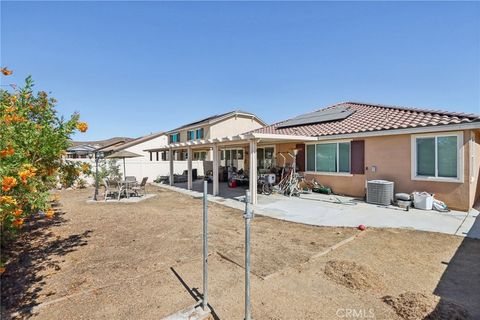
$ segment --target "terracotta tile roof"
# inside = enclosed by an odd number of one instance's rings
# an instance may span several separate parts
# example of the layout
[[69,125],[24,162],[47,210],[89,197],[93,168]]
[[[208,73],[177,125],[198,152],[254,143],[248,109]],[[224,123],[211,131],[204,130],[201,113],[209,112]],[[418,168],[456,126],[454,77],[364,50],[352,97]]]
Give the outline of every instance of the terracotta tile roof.
[[302,125],[291,127],[281,127],[282,123],[286,122],[287,120],[252,131],[259,133],[313,136],[321,136],[345,134],[409,128],[446,125],[476,122],[480,122],[480,115],[432,110],[372,104],[353,102],[342,102],[323,109],[324,110],[338,107],[340,106],[349,107],[354,113],[344,119],[335,121]]

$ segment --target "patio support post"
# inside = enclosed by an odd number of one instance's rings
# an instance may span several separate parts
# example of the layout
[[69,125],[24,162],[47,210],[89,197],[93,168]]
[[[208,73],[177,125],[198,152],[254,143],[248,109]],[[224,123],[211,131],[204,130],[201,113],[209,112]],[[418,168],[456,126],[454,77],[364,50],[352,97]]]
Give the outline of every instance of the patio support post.
[[188,190],[192,190],[193,183],[192,172],[192,156],[193,158],[192,152],[192,148],[189,146],[187,149],[188,158],[187,161],[187,172],[188,170],[187,179],[187,188]]
[[169,150],[169,182],[170,186],[173,186],[174,184],[174,157],[173,150],[171,147]]
[[257,202],[257,141],[255,140],[251,140],[249,144],[249,187],[251,198],[251,204],[256,204]]
[[213,159],[213,196],[217,196],[219,193],[219,159],[218,146],[214,143],[212,147]]
[[251,320],[250,282],[250,265],[251,261],[250,256],[251,255],[250,238],[251,231],[250,229],[251,221],[254,217],[254,213],[252,211],[250,204],[251,199],[251,195],[248,189],[245,196],[245,212],[244,216],[245,222],[245,302],[245,315],[244,320]]

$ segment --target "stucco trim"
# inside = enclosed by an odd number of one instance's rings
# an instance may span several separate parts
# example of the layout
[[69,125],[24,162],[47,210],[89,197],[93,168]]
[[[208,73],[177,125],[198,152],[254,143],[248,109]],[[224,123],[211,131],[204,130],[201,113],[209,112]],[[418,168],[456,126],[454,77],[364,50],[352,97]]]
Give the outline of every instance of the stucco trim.
[[336,172],[325,172],[309,171],[305,171],[304,174],[323,176],[336,176],[347,177],[351,177],[354,175],[350,173]]

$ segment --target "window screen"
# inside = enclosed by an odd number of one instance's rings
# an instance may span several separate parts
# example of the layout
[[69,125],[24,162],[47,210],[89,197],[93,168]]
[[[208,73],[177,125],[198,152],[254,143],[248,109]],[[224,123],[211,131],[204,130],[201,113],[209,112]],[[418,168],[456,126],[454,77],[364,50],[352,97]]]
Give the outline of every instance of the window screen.
[[339,143],[339,172],[350,172],[350,143]]
[[420,138],[416,139],[417,161],[417,175],[422,176],[435,176],[435,138],[434,137],[430,138]]
[[315,171],[315,145],[311,144],[313,145],[307,145],[307,171]]
[[327,172],[337,172],[337,143],[332,143],[330,144],[317,144],[316,149],[316,171]]
[[457,136],[449,136],[447,137],[437,137],[437,150],[438,172],[438,177],[450,177],[457,178]]

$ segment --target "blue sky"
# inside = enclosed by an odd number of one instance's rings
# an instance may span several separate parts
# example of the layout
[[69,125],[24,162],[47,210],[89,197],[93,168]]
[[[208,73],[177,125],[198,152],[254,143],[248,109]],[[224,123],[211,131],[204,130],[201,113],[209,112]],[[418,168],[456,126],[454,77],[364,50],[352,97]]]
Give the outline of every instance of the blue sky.
[[403,3],[381,2],[234,2],[1,2],[1,64],[14,70],[14,76],[2,79],[3,83],[21,83],[29,73],[33,76],[39,89],[50,91],[59,101],[59,111],[66,115],[78,110],[90,126],[89,132],[74,137],[81,140],[107,138],[113,136],[137,136],[169,129],[203,117],[236,109],[253,112],[269,123],[281,120],[341,101],[361,101],[408,106],[429,107],[480,114],[480,4],[473,2],[411,2]]

